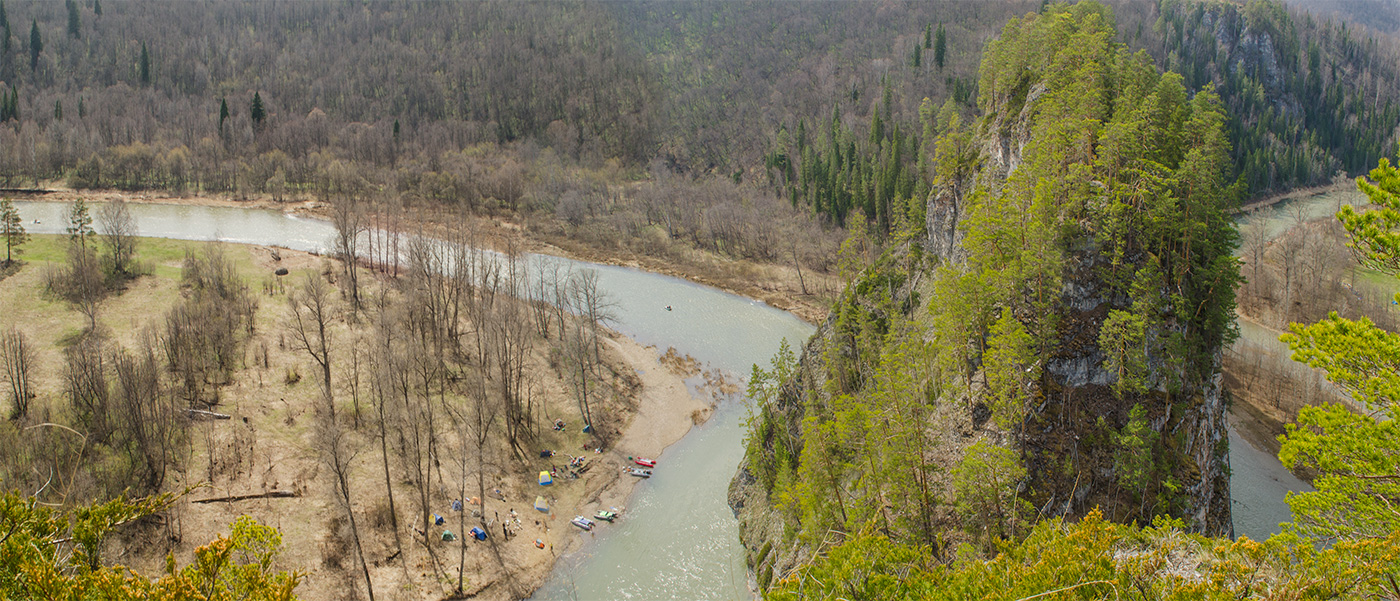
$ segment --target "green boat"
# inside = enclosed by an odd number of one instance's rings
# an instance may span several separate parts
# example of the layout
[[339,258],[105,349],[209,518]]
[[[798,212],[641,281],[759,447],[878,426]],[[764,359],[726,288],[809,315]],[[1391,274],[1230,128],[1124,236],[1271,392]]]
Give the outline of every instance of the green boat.
[[609,522],[613,522],[617,515],[616,513],[612,511],[598,510],[595,516],[595,519]]

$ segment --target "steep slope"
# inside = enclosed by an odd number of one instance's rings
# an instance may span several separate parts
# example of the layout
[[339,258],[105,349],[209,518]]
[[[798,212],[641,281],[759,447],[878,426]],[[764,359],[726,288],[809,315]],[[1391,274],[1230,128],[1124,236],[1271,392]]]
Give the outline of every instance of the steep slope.
[[1117,41],[1110,11],[1091,2],[1013,19],[984,52],[979,85],[979,119],[965,127],[953,109],[939,115],[933,162],[938,178],[927,207],[927,235],[891,245],[874,265],[854,281],[799,359],[779,357],[772,372],[755,374],[752,396],[762,404],[732,494],[761,584],[862,527],[874,527],[894,540],[923,545],[944,560],[963,542],[991,551],[997,539],[1022,537],[1031,522],[1050,516],[1080,516],[1097,506],[1117,521],[1176,515],[1197,531],[1215,534],[1230,532],[1225,428],[1219,378],[1220,348],[1232,335],[1235,232],[1222,211],[1235,195],[1220,100],[1209,88],[1189,93],[1175,73],[1160,74],[1145,53],[1132,53]]

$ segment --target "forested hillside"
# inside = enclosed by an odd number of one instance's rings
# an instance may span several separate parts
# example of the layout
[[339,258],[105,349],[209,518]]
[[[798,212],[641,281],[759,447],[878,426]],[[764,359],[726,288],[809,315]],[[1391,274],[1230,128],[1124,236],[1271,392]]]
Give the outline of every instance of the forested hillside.
[[[613,183],[642,176],[653,159],[672,172],[775,184],[752,189],[804,198],[810,209],[842,224],[851,207],[888,232],[880,201],[861,197],[916,196],[930,185],[928,118],[949,100],[969,111],[976,96],[980,50],[1009,17],[1039,9],[1040,3],[789,4],[756,2],[504,3],[109,3],[81,0],[61,4],[9,0],[0,11],[0,86],[7,91],[0,110],[0,178],[13,185],[23,180],[62,180],[77,186],[284,196],[328,190],[347,164],[378,191],[434,202],[550,214],[558,208],[558,163],[595,167],[615,158],[621,168],[602,178]],[[1295,15],[1276,2],[1254,0],[1243,7],[1204,1],[1117,4],[1122,42],[1151,51],[1159,63],[1183,74],[1190,89],[1213,81],[1228,111],[1235,164],[1253,194],[1327,180],[1338,170],[1362,171],[1391,145],[1400,109],[1389,104],[1397,89],[1393,44],[1324,19]],[[608,206],[601,194],[585,193],[590,214]],[[577,190],[589,178],[564,168]]]
[[1339,173],[1361,175],[1374,165],[1380,157],[1393,155],[1400,116],[1400,49],[1393,38],[1340,22],[1288,11],[1283,5],[1256,0],[1245,4],[1161,1],[1156,30],[1162,41],[1151,48],[1166,67],[1182,74],[1191,88],[1214,82],[1227,107],[1236,167],[1249,190],[1255,194],[1326,183]]
[[734,499],[744,509],[753,548],[771,542],[778,574],[832,532],[855,532],[872,523],[888,537],[927,548],[935,557],[948,558],[959,544],[974,544],[991,553],[1001,538],[1017,538],[1040,516],[1079,516],[1099,506],[1114,520],[1148,522],[1155,514],[1183,517],[1193,529],[1216,534],[1231,531],[1218,353],[1232,335],[1236,262],[1231,254],[1236,234],[1223,213],[1233,191],[1221,103],[1210,87],[1189,91],[1175,73],[1160,73],[1149,57],[1116,43],[1112,13],[1098,4],[1082,3],[1012,20],[983,54],[976,121],[963,126],[954,117],[937,125],[935,169],[943,175],[928,205],[928,233],[891,248],[849,288],[799,361],[780,357],[773,373],[754,373],[751,393],[761,404]]
[[[1221,351],[1233,339],[1237,233],[1225,211],[1244,185],[1234,178],[1224,103],[1210,83],[1193,90],[1174,71],[1159,71],[1149,56],[1119,43],[1109,9],[1079,2],[1012,19],[983,53],[976,118],[966,126],[953,117],[937,121],[927,232],[892,245],[848,286],[829,319],[799,354],[784,348],[768,370],[754,369],[749,393],[757,402],[747,454],[730,490],[751,565],[770,598],[1116,598],[1149,599],[1347,597],[1389,594],[1398,544],[1384,499],[1393,494],[1394,428],[1338,407],[1310,409],[1285,440],[1285,463],[1320,472],[1319,492],[1289,496],[1297,522],[1269,542],[1231,541],[1225,401],[1220,384]],[[1335,317],[1314,327],[1294,326],[1293,350],[1383,417],[1393,414],[1394,334]],[[1397,173],[1383,162],[1367,192],[1387,210],[1340,215],[1370,263],[1393,273]]]

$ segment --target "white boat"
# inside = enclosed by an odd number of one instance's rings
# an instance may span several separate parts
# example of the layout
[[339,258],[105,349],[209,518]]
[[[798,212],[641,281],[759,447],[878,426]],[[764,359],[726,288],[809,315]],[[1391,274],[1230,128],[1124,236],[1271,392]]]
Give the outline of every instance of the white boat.
[[582,516],[575,516],[571,521],[572,524],[586,531],[591,531],[595,524],[593,521]]

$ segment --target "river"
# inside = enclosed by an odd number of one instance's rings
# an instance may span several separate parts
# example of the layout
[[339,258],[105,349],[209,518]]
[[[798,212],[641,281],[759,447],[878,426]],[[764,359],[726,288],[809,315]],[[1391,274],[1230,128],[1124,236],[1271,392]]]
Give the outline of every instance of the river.
[[[629,501],[626,518],[600,529],[581,550],[563,558],[535,599],[731,599],[751,597],[736,521],[726,503],[727,486],[742,455],[746,407],[736,402],[722,406],[715,416],[658,457],[659,467],[654,477],[638,486]],[[755,363],[765,366],[784,338],[797,350],[815,329],[790,314],[759,302],[672,277],[631,269],[533,255],[533,262],[558,261],[575,269],[596,269],[601,287],[617,304],[615,329],[641,343],[674,348],[713,367],[744,376]],[[329,223],[270,210],[136,203],[129,205],[142,236],[280,246],[297,250],[325,252],[335,231]],[[1230,432],[1231,483],[1236,533],[1260,539],[1272,534],[1289,515],[1282,494],[1307,487],[1281,466],[1277,459]],[[62,234],[65,204],[16,201],[30,233]],[[1309,215],[1335,211],[1337,199],[1329,194],[1288,201],[1268,212],[1271,236],[1291,219],[1289,207],[1299,203]]]

